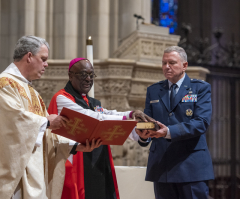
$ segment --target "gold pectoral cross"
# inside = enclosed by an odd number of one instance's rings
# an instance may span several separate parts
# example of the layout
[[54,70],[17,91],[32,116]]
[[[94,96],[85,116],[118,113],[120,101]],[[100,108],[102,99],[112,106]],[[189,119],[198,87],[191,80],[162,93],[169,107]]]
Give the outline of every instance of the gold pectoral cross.
[[112,141],[113,139],[119,137],[117,136],[121,136],[125,135],[126,132],[123,130],[121,125],[117,125],[112,128],[108,129],[108,131],[103,132],[100,134],[106,138],[106,141]]
[[82,119],[76,118],[75,117],[72,121],[72,118],[68,124],[67,123],[68,134],[74,135],[75,136],[77,134],[81,134],[82,132],[85,133],[89,130],[87,129],[82,121]]

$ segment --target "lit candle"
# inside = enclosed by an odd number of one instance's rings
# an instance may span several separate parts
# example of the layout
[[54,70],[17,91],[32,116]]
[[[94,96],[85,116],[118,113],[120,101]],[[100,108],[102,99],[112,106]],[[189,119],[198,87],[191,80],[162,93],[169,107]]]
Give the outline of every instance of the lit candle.
[[[93,67],[93,43],[91,37],[90,35],[86,41],[87,49],[87,58],[90,62],[92,65]],[[89,96],[93,98],[94,98],[94,83],[91,89],[88,93]]]

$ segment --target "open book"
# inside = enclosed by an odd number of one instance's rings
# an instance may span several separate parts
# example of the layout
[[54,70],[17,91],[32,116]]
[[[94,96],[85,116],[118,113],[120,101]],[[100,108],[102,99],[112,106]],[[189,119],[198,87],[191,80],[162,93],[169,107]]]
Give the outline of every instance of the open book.
[[59,115],[67,117],[71,121],[67,125],[67,127],[61,127],[60,129],[54,130],[51,132],[60,135],[73,140],[77,142],[85,144],[87,138],[90,142],[94,137],[96,141],[96,139],[100,138],[103,145],[122,145],[128,137],[131,132],[136,125],[137,121],[119,120],[106,120],[102,121],[72,110],[68,109],[64,107]]

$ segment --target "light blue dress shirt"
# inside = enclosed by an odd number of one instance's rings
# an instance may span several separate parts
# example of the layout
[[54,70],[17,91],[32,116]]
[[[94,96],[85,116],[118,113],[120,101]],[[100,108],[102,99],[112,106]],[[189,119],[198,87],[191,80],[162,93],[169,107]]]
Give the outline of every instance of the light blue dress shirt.
[[[186,74],[184,72],[184,76],[175,84],[177,84],[176,93],[177,94],[179,90],[180,86],[181,86]],[[168,79],[169,91],[169,96],[170,98],[171,90],[172,89],[170,89],[173,83],[169,80]],[[171,136],[169,128],[168,127],[167,135],[164,137],[167,139],[171,139]]]

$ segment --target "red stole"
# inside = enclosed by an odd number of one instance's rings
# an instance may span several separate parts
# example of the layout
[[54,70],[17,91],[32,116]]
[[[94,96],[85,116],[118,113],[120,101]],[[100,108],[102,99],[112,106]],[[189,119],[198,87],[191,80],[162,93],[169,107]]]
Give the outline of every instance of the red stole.
[[86,95],[82,95],[82,97],[89,107],[89,103],[88,99]]
[[[84,177],[83,152],[77,152],[77,154],[73,156],[73,164],[68,160],[66,161],[65,168],[66,169],[64,185],[61,199],[85,199]],[[63,89],[62,89],[56,93],[53,97],[49,105],[48,112],[50,114],[58,114],[57,105],[56,99],[58,95],[62,95],[66,97],[76,103],[74,97]],[[120,199],[117,183],[114,165],[110,147],[108,144],[108,150],[109,158],[112,174],[115,190],[116,195],[117,199]]]

